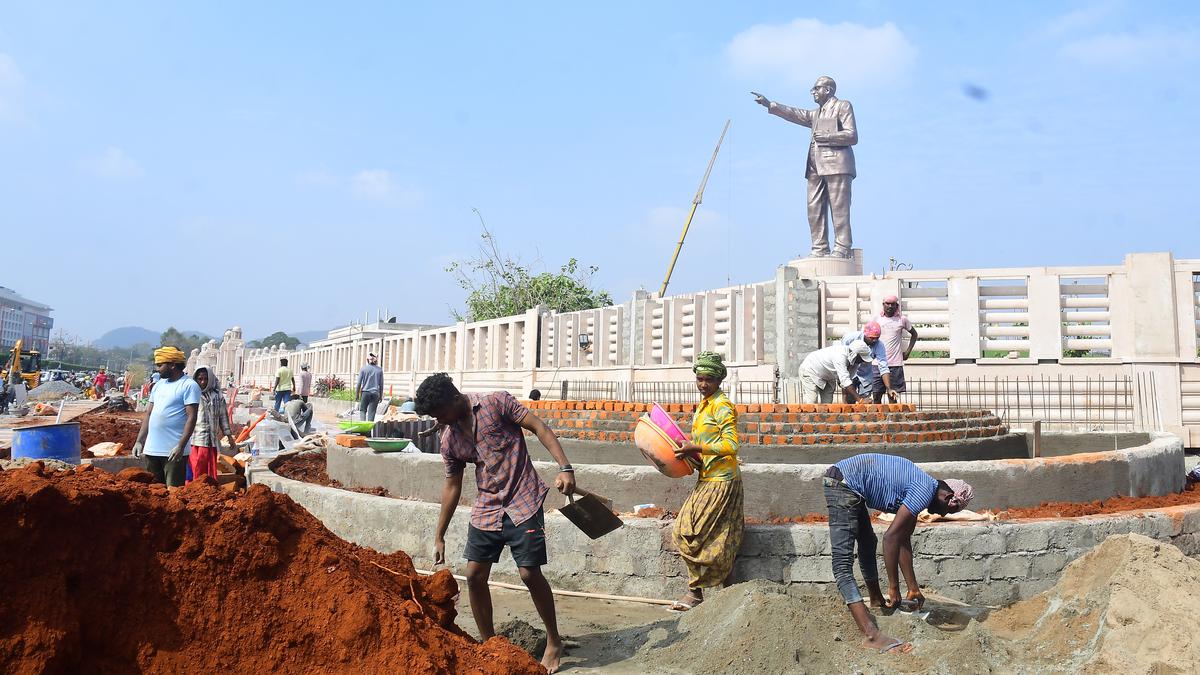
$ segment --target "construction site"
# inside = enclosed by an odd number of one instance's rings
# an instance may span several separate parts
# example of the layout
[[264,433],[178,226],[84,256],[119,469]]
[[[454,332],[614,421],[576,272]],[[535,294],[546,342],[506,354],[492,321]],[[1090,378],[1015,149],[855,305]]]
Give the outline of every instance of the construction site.
[[[1189,459],[1179,438],[1164,433],[1030,433],[1010,430],[989,411],[922,412],[911,405],[739,405],[747,525],[732,584],[681,617],[665,610],[686,582],[670,531],[690,481],[667,478],[631,449],[633,426],[649,405],[629,401],[525,401],[553,429],[576,464],[579,484],[607,497],[624,526],[593,540],[556,512],[555,496],[547,499],[548,578],[558,596],[567,672],[657,673],[922,672],[953,669],[974,672],[1189,672],[1200,668],[1200,649],[1182,630],[1200,608],[1187,590],[1200,580],[1200,493],[1184,483]],[[537,660],[546,640],[510,559],[503,560],[494,574],[499,637],[477,643],[457,560],[435,571],[431,551],[442,465],[433,452],[374,452],[368,435],[337,433],[336,406],[325,406],[315,431],[299,441],[253,432],[243,454],[224,455],[220,475],[168,490],[127,453],[144,413],[106,411],[94,401],[66,399],[37,416],[1,418],[0,445],[29,429],[78,424],[83,442],[65,460],[0,459],[0,514],[4,519],[0,580],[7,601],[0,613],[0,661],[5,672],[197,672],[218,667],[237,671],[483,673],[545,672]],[[913,645],[911,653],[882,655],[863,650],[833,588],[828,530],[819,488],[819,474],[830,461],[864,450],[911,457],[931,472],[967,476],[979,492],[972,521],[929,519],[913,535],[915,563],[927,600],[921,612],[878,612],[880,627]],[[240,431],[266,415],[257,391],[242,393],[234,415]],[[390,410],[371,429],[406,423],[428,428],[434,422]],[[549,478],[555,469],[531,437],[535,469]],[[451,527],[446,546],[461,549],[464,532]],[[690,406],[670,403],[671,414],[683,415]]]
[[0,672],[14,675],[264,673],[781,675],[807,673],[1200,673],[1200,370],[1200,287],[1194,157],[1200,12],[1192,6],[1083,1],[1061,6],[942,3],[667,3],[631,6],[555,3],[286,5],[167,3],[148,8],[17,3],[0,11],[0,175],[15,264],[0,290]]

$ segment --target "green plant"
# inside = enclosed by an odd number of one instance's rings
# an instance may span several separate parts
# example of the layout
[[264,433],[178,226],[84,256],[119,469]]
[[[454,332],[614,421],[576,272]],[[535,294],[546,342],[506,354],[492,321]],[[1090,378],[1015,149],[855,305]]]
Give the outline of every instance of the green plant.
[[454,275],[460,286],[468,292],[465,314],[452,309],[451,313],[456,320],[479,321],[521,314],[541,304],[556,312],[569,312],[613,305],[609,292],[591,289],[591,278],[599,269],[593,265],[582,269],[577,259],[570,258],[557,274],[546,272],[535,274],[518,260],[500,252],[494,236],[487,228],[478,210],[474,209],[480,220],[483,230],[479,253],[475,258],[451,262],[445,270]]
[[314,387],[314,395],[318,397],[329,397],[332,391],[346,388],[346,383],[335,375],[330,375],[318,379]]
[[332,389],[328,394],[328,397],[333,400],[350,401],[356,400],[354,390],[344,388]]

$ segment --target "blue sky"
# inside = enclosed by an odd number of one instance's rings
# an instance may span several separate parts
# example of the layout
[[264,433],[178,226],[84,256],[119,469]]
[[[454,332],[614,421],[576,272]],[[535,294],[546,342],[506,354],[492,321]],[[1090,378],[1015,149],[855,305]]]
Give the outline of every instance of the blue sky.
[[[479,236],[478,208],[506,251],[551,270],[572,256],[601,268],[594,281],[621,302],[639,287],[656,290],[701,174],[725,119],[734,120],[670,288],[675,293],[769,279],[777,265],[808,249],[803,170],[808,131],[766,114],[747,94],[752,89],[785,103],[805,105],[815,76],[829,73],[855,108],[860,134],[852,223],[869,270],[879,271],[891,256],[922,269],[1116,263],[1128,252],[1170,250],[1180,257],[1200,257],[1200,200],[1198,196],[1200,12],[1192,2],[868,3],[427,3],[9,3],[0,12],[0,212],[5,239],[23,252],[0,283],[54,307],[57,326],[88,340],[122,324],[219,330],[240,323],[251,338],[283,330],[323,329],[386,306],[403,321],[445,322],[464,296],[443,266],[472,254]],[[30,265],[34,250],[61,262]]]

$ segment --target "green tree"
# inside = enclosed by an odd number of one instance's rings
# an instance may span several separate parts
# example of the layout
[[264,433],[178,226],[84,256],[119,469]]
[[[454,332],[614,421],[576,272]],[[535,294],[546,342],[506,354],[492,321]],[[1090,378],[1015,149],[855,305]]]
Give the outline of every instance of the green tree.
[[472,259],[451,262],[446,268],[467,293],[465,313],[452,308],[451,313],[456,320],[481,321],[520,314],[538,305],[544,305],[553,311],[568,312],[613,305],[609,292],[593,289],[590,280],[599,269],[594,266],[582,267],[576,258],[572,258],[555,273],[545,272],[534,274],[528,266],[500,251],[493,235],[484,224],[478,255]]
[[170,327],[160,335],[160,345],[164,346],[168,345],[177,347],[190,357],[192,350],[200,347],[210,338],[194,333],[186,335],[172,326]]
[[257,348],[268,347],[280,344],[284,344],[289,350],[293,349],[301,343],[298,338],[290,336],[282,331],[277,331],[262,339],[250,341],[247,346],[253,348]]

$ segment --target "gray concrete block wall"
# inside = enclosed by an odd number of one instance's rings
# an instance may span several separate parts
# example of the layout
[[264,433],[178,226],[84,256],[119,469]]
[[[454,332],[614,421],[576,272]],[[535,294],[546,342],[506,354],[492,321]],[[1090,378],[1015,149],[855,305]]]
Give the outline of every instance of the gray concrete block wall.
[[[1165,495],[1181,489],[1184,475],[1182,442],[1170,434],[1156,434],[1145,447],[1060,458],[934,462],[919,462],[919,466],[937,478],[963,478],[975,487],[974,509],[1036,506],[1045,501],[1087,502],[1119,495]],[[328,451],[328,474],[348,487],[385,487],[393,496],[432,501],[439,500],[445,471],[439,455],[377,454],[369,450],[334,447]],[[826,507],[819,479],[829,464],[746,464],[741,467],[745,490],[745,515],[759,520],[824,512]],[[610,498],[619,511],[631,511],[636,504],[651,503],[677,511],[693,487],[694,478],[669,479],[650,466],[575,463],[576,476],[581,486]],[[474,467],[468,466],[464,475],[463,504],[470,504],[475,494]],[[546,483],[551,485],[557,472],[557,463],[534,461],[535,468]]]
[[[1134,532],[1179,546],[1188,556],[1200,554],[1200,505],[1070,519],[919,526],[914,535],[915,568],[923,587],[966,602],[997,606],[1029,597],[1052,586],[1065,566],[1111,535]],[[686,588],[686,572],[674,546],[670,522],[631,518],[622,529],[593,541],[552,510],[545,516],[550,562],[545,571],[554,586],[566,589],[665,598],[677,597]],[[249,480],[293,497],[337,535],[352,542],[386,552],[407,551],[419,568],[429,569],[438,509],[437,503],[378,497],[279,478],[258,461],[248,470]],[[825,524],[749,525],[735,568],[735,580],[762,578],[808,589],[834,593],[828,530]],[[447,534],[447,555],[456,571],[461,573],[469,506],[458,508]],[[495,569],[499,579],[514,581],[519,577],[507,554]],[[881,543],[886,526],[875,526]]]

